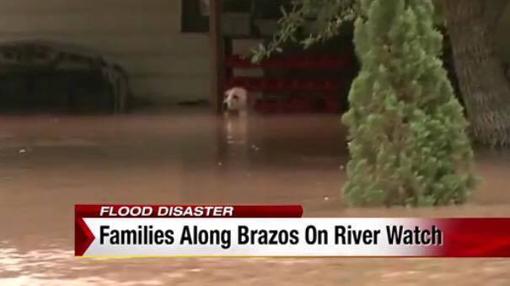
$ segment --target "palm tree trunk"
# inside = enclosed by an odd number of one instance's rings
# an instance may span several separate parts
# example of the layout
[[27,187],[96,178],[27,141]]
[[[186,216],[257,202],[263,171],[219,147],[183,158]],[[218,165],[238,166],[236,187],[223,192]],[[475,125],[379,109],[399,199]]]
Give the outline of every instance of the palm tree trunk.
[[449,36],[451,41],[455,68],[463,99],[475,139],[481,143],[493,146],[501,146],[510,145],[510,85],[505,77],[502,63],[496,54],[494,34],[502,12],[507,4],[508,0],[442,0],[443,7],[447,22]]

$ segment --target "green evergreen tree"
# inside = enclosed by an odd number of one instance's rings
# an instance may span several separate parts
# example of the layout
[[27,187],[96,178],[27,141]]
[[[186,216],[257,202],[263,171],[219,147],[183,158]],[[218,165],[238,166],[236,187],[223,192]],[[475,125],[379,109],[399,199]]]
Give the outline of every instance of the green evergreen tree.
[[391,205],[424,206],[456,204],[464,202],[475,181],[472,173],[473,155],[470,142],[466,133],[467,122],[464,117],[463,110],[455,96],[440,58],[442,47],[442,35],[434,26],[434,7],[431,0],[361,0],[359,13],[355,25],[355,41],[356,52],[361,63],[361,71],[351,87],[349,98],[351,110],[343,116],[343,121],[349,128],[349,150],[352,158],[347,167],[348,180],[344,188],[344,194],[347,201],[353,205]]

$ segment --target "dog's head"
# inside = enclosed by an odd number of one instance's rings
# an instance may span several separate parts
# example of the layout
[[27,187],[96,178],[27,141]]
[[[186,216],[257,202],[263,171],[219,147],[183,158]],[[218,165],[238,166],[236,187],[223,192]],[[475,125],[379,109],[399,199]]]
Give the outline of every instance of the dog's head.
[[223,106],[223,110],[226,112],[237,112],[242,111],[247,109],[247,101],[248,93],[246,89],[239,87],[235,87],[226,91],[224,95]]

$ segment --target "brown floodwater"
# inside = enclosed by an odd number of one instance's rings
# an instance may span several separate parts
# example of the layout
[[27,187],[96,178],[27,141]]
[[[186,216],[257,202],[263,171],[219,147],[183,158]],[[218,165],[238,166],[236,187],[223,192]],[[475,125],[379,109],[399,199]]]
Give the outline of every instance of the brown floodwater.
[[73,257],[73,207],[75,203],[196,204],[281,204],[286,203],[303,204],[306,216],[423,216],[427,217],[464,216],[510,216],[510,192],[507,187],[510,180],[510,155],[499,152],[478,152],[477,169],[483,181],[466,206],[428,209],[346,209],[341,202],[341,186],[344,179],[343,166],[346,162],[345,136],[338,116],[314,115],[251,117],[247,120],[224,120],[200,111],[177,111],[164,114],[78,117],[41,115],[21,116],[0,116],[0,285],[403,285],[427,285],[432,282],[441,285],[510,285],[510,260],[498,259],[346,259],[140,259],[120,260],[80,259]]

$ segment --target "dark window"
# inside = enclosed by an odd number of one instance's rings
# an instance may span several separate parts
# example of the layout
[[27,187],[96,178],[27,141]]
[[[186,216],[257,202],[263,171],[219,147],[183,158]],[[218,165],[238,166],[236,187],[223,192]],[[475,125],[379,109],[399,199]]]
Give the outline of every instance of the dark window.
[[[281,5],[289,9],[291,1],[289,0],[223,0],[223,11],[226,13],[248,13],[256,18],[267,19],[277,19],[281,17]],[[207,33],[209,29],[210,0],[181,0],[182,13],[181,14],[181,32],[198,33]]]
[[181,0],[182,13],[181,14],[181,32],[198,33],[207,33],[209,30],[209,0]]

